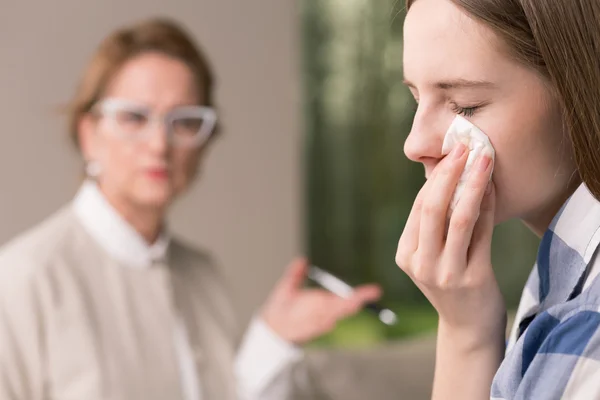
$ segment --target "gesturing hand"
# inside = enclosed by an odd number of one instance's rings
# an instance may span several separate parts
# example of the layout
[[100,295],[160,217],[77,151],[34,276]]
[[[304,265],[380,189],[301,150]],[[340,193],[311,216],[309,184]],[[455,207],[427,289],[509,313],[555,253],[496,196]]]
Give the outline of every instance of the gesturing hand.
[[366,285],[357,287],[349,298],[342,298],[325,290],[315,289],[307,289],[302,287],[308,271],[307,261],[300,259],[293,262],[275,288],[265,305],[262,316],[265,321],[279,336],[288,341],[297,344],[302,344],[328,332],[333,329],[338,321],[358,312],[367,303],[375,301],[381,296],[381,291],[377,285]]

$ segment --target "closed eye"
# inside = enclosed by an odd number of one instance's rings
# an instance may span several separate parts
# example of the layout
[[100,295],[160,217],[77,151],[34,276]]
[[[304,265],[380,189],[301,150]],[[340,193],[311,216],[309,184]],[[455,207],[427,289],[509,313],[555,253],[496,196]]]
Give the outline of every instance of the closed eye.
[[461,106],[456,103],[452,102],[450,103],[452,111],[457,114],[461,115],[465,117],[471,117],[484,105],[465,106]]

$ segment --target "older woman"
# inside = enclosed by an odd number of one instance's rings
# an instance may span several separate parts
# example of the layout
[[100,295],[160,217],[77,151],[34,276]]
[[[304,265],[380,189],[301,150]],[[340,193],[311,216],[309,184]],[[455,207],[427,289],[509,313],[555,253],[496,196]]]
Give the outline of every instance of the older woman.
[[213,80],[205,59],[180,27],[164,20],[151,20],[117,31],[105,39],[84,73],[73,102],[70,131],[86,162],[87,178],[73,201],[41,224],[11,241],[0,252],[0,398],[4,400],[81,399],[171,400],[284,399],[292,396],[305,380],[292,378],[301,355],[299,345],[331,329],[336,321],[357,311],[363,304],[379,297],[378,287],[360,287],[350,299],[342,299],[321,291],[309,291],[301,288],[306,266],[302,259],[293,263],[248,331],[236,354],[237,336],[229,299],[210,257],[172,237],[164,219],[171,204],[193,181],[203,154],[214,136],[217,118],[213,105]]

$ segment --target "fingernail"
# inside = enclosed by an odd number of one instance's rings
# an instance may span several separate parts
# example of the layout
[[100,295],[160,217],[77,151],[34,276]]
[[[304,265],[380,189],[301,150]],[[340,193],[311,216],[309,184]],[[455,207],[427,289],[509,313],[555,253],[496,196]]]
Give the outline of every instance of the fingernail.
[[460,143],[458,143],[455,147],[453,151],[453,156],[452,154],[453,159],[460,159],[465,152],[466,148],[466,147],[464,144]]
[[486,156],[485,154],[481,156],[479,160],[479,170],[482,172],[486,172],[490,164],[491,160],[491,159],[487,154]]

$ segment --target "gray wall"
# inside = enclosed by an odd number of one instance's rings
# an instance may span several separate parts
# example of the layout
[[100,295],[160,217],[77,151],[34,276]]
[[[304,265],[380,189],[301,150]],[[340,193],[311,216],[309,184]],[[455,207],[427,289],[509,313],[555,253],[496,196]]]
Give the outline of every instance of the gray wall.
[[56,114],[55,108],[69,99],[81,70],[103,36],[118,26],[147,16],[164,15],[176,18],[192,32],[211,58],[219,80],[217,100],[220,104],[225,134],[208,156],[200,182],[175,208],[171,219],[174,230],[196,244],[209,248],[219,259],[231,279],[231,286],[237,292],[238,308],[245,320],[264,298],[289,259],[300,251],[300,159],[298,25],[294,2],[290,0],[177,0],[130,0],[126,1],[54,0],[50,1],[4,1],[0,9],[0,119],[3,123],[0,138],[0,181],[2,188],[0,199],[0,243],[31,226],[68,201],[76,189],[80,178],[80,160],[66,139],[64,118]]

